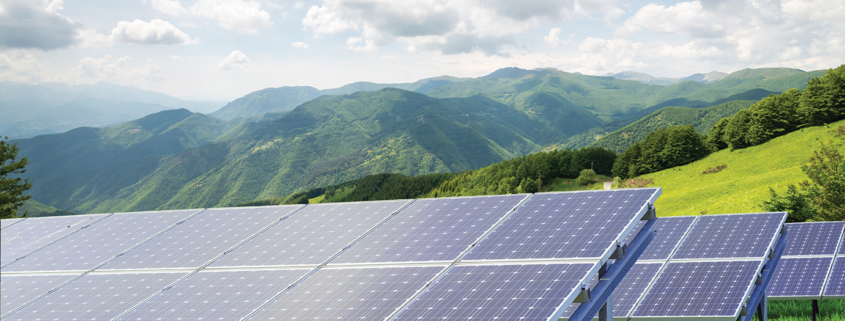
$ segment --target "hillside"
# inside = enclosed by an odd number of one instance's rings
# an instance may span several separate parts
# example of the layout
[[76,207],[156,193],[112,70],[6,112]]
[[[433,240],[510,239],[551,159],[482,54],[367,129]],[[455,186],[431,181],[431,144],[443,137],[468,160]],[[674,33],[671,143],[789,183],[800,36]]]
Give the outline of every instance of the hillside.
[[[667,216],[753,212],[762,210],[760,204],[769,198],[769,186],[781,193],[785,191],[787,185],[807,180],[800,167],[806,163],[821,141],[826,141],[833,138],[832,129],[839,126],[845,125],[845,121],[839,121],[828,126],[811,127],[782,136],[760,145],[732,151],[728,149],[714,153],[705,158],[690,164],[641,176],[641,178],[654,180],[652,186],[659,186],[663,188],[663,194],[655,205],[660,216]],[[705,170],[727,164],[725,169],[716,173],[702,174]],[[840,142],[840,148],[845,152],[845,146]]]

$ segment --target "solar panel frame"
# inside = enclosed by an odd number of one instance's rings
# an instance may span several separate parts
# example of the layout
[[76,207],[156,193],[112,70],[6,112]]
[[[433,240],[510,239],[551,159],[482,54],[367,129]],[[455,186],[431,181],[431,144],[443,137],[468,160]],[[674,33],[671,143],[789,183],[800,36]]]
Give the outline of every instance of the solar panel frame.
[[[193,269],[202,267],[261,232],[278,223],[302,207],[301,205],[285,205],[279,206],[207,209],[174,226],[102,265],[96,270],[137,270],[171,268],[186,268]],[[233,223],[232,227],[228,227],[227,223]]]
[[[816,300],[821,299],[824,289],[827,277],[830,271],[833,258],[829,257],[794,258],[782,257],[767,289],[767,295],[769,300]],[[799,277],[794,275],[794,273],[809,274],[807,277]]]
[[[423,199],[414,201],[361,238],[331,260],[327,265],[351,264],[355,265],[378,264],[397,264],[415,262],[450,262],[460,258],[526,201],[532,194],[514,194],[510,195],[500,195]],[[428,259],[380,259],[361,260],[352,255],[361,256],[378,252],[375,256],[379,256],[408,244],[409,240],[412,244],[425,242],[430,247],[436,247],[435,251],[442,251],[431,258],[431,253],[417,253],[417,255],[429,254]],[[486,218],[484,213],[460,207],[475,199],[493,200],[500,199],[499,203],[507,202],[499,213]],[[452,239],[442,241],[418,240],[429,233],[442,235],[448,233],[443,230],[447,230],[451,237],[452,232],[473,233],[464,238]],[[407,230],[410,224],[412,231],[419,227],[421,231],[397,235],[389,232]],[[372,250],[378,243],[394,241],[387,248],[380,246]],[[464,217],[472,226],[461,226]],[[463,242],[462,244],[449,243],[449,240]],[[451,220],[453,215],[462,220]],[[443,208],[459,206],[453,210]],[[464,202],[460,204],[451,204],[454,202]],[[445,213],[433,213],[441,210]],[[443,244],[447,244],[445,252]],[[435,230],[437,234],[428,231]],[[405,254],[400,252],[397,256]],[[449,249],[454,245],[454,249]]]
[[[787,212],[772,212],[770,213],[754,213],[710,215],[700,216],[695,222],[675,250],[670,259],[674,261],[683,260],[737,259],[764,259],[775,246],[782,229],[787,216]],[[705,251],[713,251],[720,245],[708,246],[715,242],[725,246],[732,242],[731,238],[736,235],[743,238],[747,231],[739,231],[740,228],[755,229],[745,222],[736,222],[727,224],[732,230],[721,228],[723,226],[708,225],[712,220],[733,219],[741,220],[746,219],[752,220],[765,214],[764,222],[772,226],[777,225],[771,235],[761,235],[757,240],[765,243],[754,244],[758,248],[752,249],[758,253],[744,253],[752,256],[741,256],[727,255],[720,253],[702,253],[698,240],[711,240]],[[736,248],[749,248],[741,244]]]
[[689,232],[694,224],[698,220],[698,216],[677,216],[673,217],[660,217],[654,224],[653,229],[658,231],[653,241],[645,250],[638,260],[638,262],[651,260],[664,261],[669,259]]
[[0,220],[0,230],[4,229],[10,226],[20,222],[26,219],[27,218],[11,218],[9,219],[4,219]]
[[836,299],[845,299],[845,256],[837,256],[834,260],[831,270],[827,279],[824,292],[822,298],[823,300]]
[[[319,266],[329,261],[365,235],[410,204],[414,200],[389,200],[382,201],[331,203],[308,205],[281,221],[232,249],[208,264],[209,267],[220,268],[229,268],[240,267],[244,268],[275,267]],[[269,248],[282,246],[276,251],[283,250],[287,256],[287,250],[295,250],[300,248],[292,248],[290,242],[285,243],[288,237],[292,238],[297,237],[296,242],[303,241],[302,235],[318,232],[335,235],[344,234],[325,230],[326,224],[318,225],[317,218],[328,215],[344,219],[348,222],[353,220],[352,214],[344,211],[365,211],[378,206],[382,206],[364,226],[363,219],[357,218],[358,225],[349,224],[345,226],[336,224],[328,228],[346,229],[342,240],[334,240],[337,244],[333,243],[323,244],[323,249],[314,249],[312,244],[312,248],[307,251],[300,249],[300,253],[305,252],[312,253],[307,263],[291,263],[291,257],[284,258],[277,255],[260,257],[248,254],[257,249],[267,253]],[[237,262],[242,256],[246,256],[264,260],[257,262]],[[309,251],[327,251],[332,253],[318,253],[319,257]]]
[[115,257],[164,232],[175,226],[179,223],[202,211],[197,209],[191,210],[159,211],[126,213],[115,213],[94,224],[67,236],[60,242],[53,243],[6,267],[5,272],[38,271],[88,271],[94,269]]
[[191,273],[185,272],[157,272],[153,273],[89,273],[68,283],[9,315],[4,317],[5,320],[58,319],[64,320],[81,319],[113,319]]
[[[626,320],[650,286],[652,282],[660,272],[665,264],[664,262],[653,262],[641,263],[637,262],[627,274],[617,288],[613,291],[613,319],[621,321]],[[580,304],[578,303],[572,303],[566,310],[560,320],[566,319],[573,314]],[[590,283],[591,290],[598,281],[598,274]]]
[[[621,244],[635,228],[643,216],[662,192],[662,188],[653,188],[566,192],[544,193],[535,194],[497,226],[462,258],[461,262],[509,261],[520,262],[551,260],[584,259],[599,259],[603,262],[607,260],[615,249],[615,244]],[[524,235],[516,234],[521,232],[520,227],[533,220],[540,225],[545,225],[541,217],[536,219],[532,216],[540,210],[529,213],[535,207],[542,207],[547,204],[543,202],[561,202],[552,198],[559,196],[593,194],[598,198],[606,194],[622,195],[627,192],[632,194],[627,196],[633,198],[636,192],[650,192],[640,205],[631,205],[638,210],[631,212],[628,222],[614,235],[612,240],[601,240],[609,242],[604,246],[596,245],[592,255],[575,255],[559,254],[568,243],[561,244],[553,248],[556,244],[549,245],[549,251],[555,250],[555,254],[550,255],[542,254],[537,255],[504,250],[498,252],[490,250],[502,246],[502,240],[513,242],[509,233],[516,235],[513,239],[525,239]],[[551,221],[565,219],[564,214],[552,213],[545,214],[545,218]],[[534,232],[541,233],[553,233],[542,237],[554,238],[556,232],[548,230],[541,231],[535,228]],[[567,204],[559,204],[554,205],[568,211]],[[570,222],[553,222],[562,226]],[[570,214],[568,218],[575,218],[575,214]],[[524,243],[520,243],[514,246],[522,247]],[[573,239],[581,239],[572,234]],[[587,225],[587,227],[595,228],[595,226]],[[561,231],[560,227],[554,231]],[[531,226],[525,229],[530,230]],[[592,235],[597,238],[597,234]],[[609,222],[614,220],[605,220]],[[581,209],[573,209],[577,211]]]
[[[81,274],[59,274],[37,275],[14,275],[4,274],[0,276],[0,288],[2,288],[0,295],[2,298],[0,308],[0,318],[23,307],[29,303],[47,294],[51,291],[81,276]],[[19,282],[27,282],[29,285],[21,286],[14,285]]]
[[835,222],[814,222],[786,223],[785,225],[788,231],[788,240],[787,247],[784,253],[784,257],[801,256],[809,256],[818,255],[830,257],[836,253],[838,245],[837,243],[842,239],[843,229],[845,226],[845,221],[839,221]]
[[[129,311],[120,316],[120,320],[161,320],[184,319],[201,320],[209,319],[224,320],[240,320],[252,314],[314,271],[310,269],[283,269],[275,270],[265,269],[263,270],[201,270],[181,280]],[[276,282],[281,279],[281,283],[271,284],[263,282]]]
[[5,267],[26,256],[60,240],[65,237],[101,220],[112,214],[95,214],[93,215],[81,215],[35,218],[31,218],[19,223],[11,226],[2,233],[2,244],[0,244],[0,266]]

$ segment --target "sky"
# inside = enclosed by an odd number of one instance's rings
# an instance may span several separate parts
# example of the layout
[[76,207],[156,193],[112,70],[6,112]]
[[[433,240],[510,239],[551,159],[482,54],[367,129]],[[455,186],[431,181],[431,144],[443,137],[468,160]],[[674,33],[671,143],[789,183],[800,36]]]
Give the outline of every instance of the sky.
[[479,77],[504,67],[549,68],[594,75],[633,70],[661,77],[680,77],[713,71],[731,72],[747,68],[780,67],[814,70],[833,68],[845,63],[845,0],[711,0],[705,1],[545,0],[523,1],[501,0],[331,0],[313,1],[221,0],[0,0],[0,80],[29,83],[62,82],[69,84],[88,84],[105,81],[195,100],[231,100],[262,88],[286,86],[312,86],[323,90],[358,81],[399,84],[436,76]]

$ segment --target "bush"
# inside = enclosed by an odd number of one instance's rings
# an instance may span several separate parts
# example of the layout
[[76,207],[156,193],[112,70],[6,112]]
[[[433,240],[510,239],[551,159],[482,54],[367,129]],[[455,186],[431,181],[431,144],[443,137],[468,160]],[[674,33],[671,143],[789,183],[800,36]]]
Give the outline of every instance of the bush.
[[576,180],[579,185],[583,185],[584,186],[589,185],[595,182],[596,176],[596,172],[591,169],[585,169],[581,171],[579,176]]

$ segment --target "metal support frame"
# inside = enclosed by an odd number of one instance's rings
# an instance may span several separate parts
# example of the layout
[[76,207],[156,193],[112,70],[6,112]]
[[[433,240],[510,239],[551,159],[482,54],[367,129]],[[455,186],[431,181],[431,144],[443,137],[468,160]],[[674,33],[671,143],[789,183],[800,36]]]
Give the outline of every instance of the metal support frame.
[[612,302],[610,299],[613,292],[643,252],[653,239],[656,233],[652,228],[655,222],[654,220],[650,220],[645,224],[637,235],[630,243],[625,258],[618,260],[607,269],[591,292],[590,302],[582,303],[568,319],[570,321],[590,321],[599,314],[600,310],[604,310],[607,320],[612,320]]
[[813,321],[817,321],[819,313],[818,300],[812,300],[812,319]]
[[[746,306],[746,311],[752,311],[752,315],[740,316],[739,321],[751,321],[753,315],[753,311],[758,311],[759,314],[758,306],[767,308],[767,297],[766,290],[771,279],[785,249],[787,244],[787,233],[781,233],[775,247],[773,258],[769,259],[763,268],[760,275],[760,283],[755,286],[749,299]],[[766,321],[767,313],[763,313],[757,316],[762,321]]]

